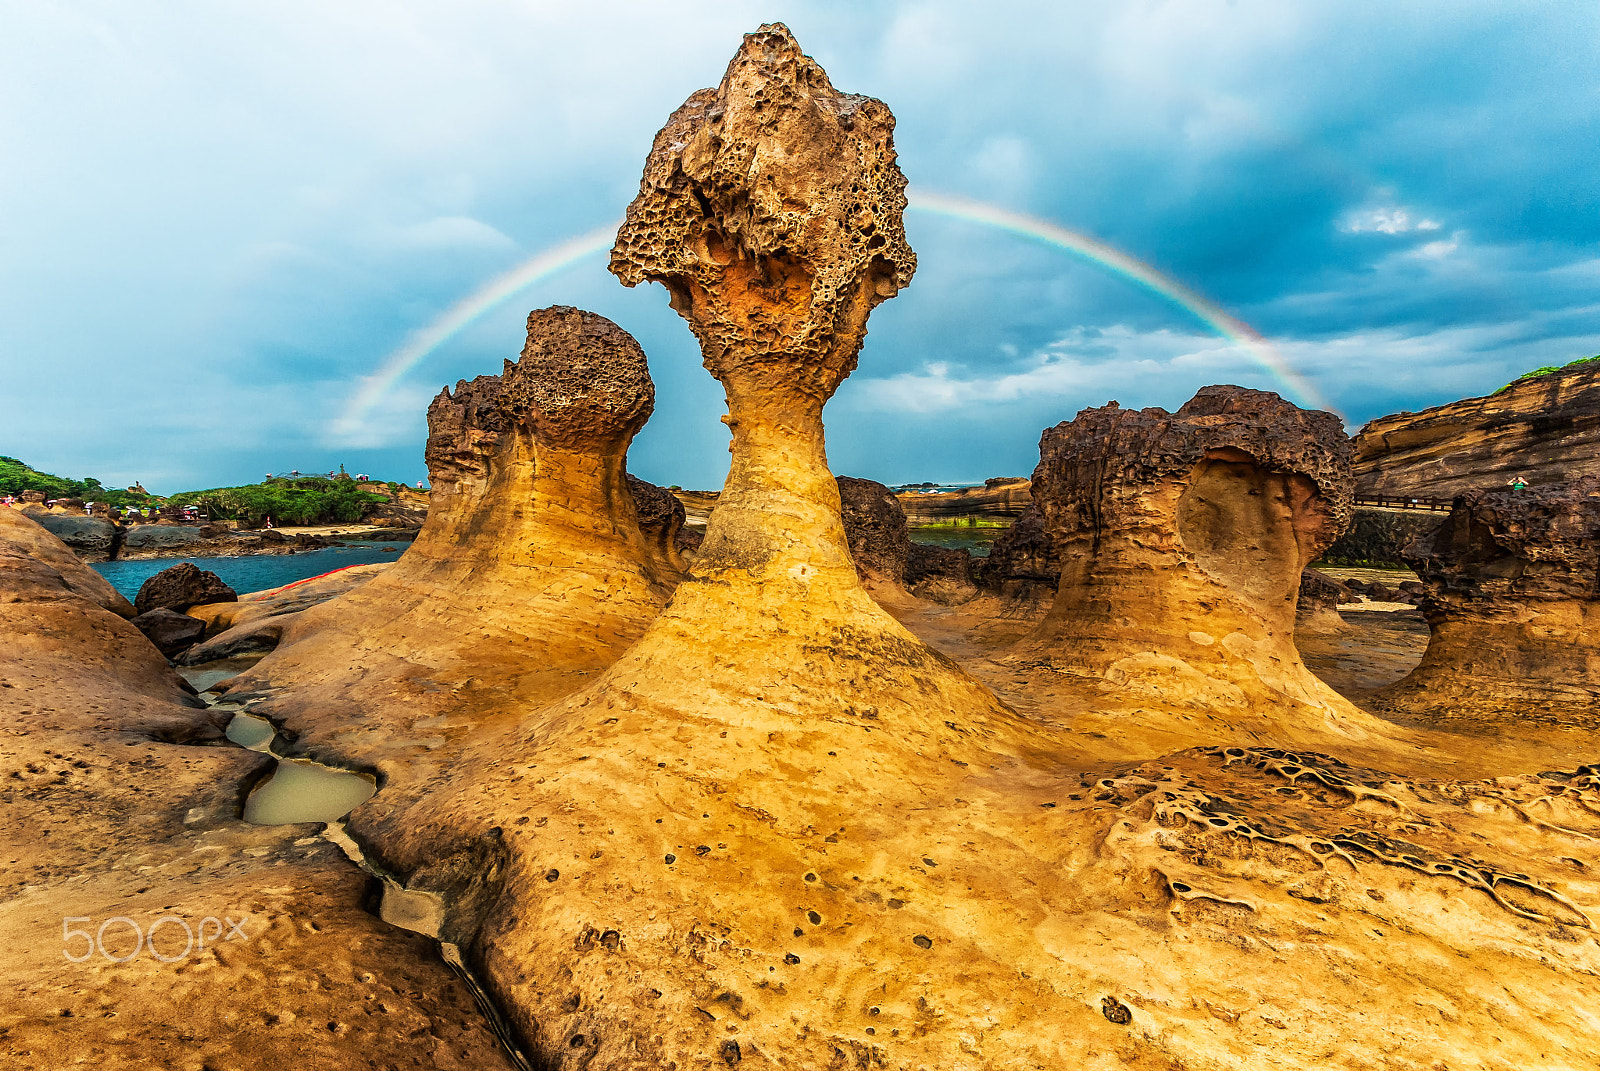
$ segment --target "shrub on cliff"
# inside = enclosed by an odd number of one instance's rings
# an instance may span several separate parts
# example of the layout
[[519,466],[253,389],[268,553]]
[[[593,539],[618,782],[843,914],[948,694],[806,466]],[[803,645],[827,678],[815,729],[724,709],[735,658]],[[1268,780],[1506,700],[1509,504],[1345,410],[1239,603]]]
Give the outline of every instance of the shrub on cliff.
[[1560,366],[1544,366],[1525,373],[1495,393],[1501,393],[1509,389],[1516,384],[1590,363],[1600,363],[1600,354],[1577,359]]
[[352,523],[358,521],[372,505],[385,501],[387,497],[369,492],[362,484],[347,479],[304,478],[292,479],[273,478],[260,484],[180,493],[168,500],[174,505],[196,505],[214,520],[236,520],[248,525],[261,525],[268,517],[277,525],[295,525]]
[[16,458],[0,455],[0,495],[19,495],[26,491],[40,491],[50,498],[76,498],[89,502],[104,502],[117,507],[147,504],[151,496],[105,488],[94,476],[76,480],[41,472]]

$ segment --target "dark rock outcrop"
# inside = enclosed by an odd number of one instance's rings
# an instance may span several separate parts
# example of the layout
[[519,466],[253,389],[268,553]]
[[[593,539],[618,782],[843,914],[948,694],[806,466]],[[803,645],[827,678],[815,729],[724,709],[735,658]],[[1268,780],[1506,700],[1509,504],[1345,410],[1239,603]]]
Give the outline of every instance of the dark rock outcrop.
[[146,580],[139,590],[134,603],[137,613],[142,615],[156,609],[163,608],[181,613],[196,605],[237,601],[238,594],[213,572],[201,570],[191,563],[184,562],[162,571]]
[[1307,568],[1303,570],[1297,601],[1296,616],[1296,630],[1336,630],[1344,624],[1338,613],[1338,606],[1354,601],[1355,597],[1348,586],[1315,569]]
[[114,558],[121,541],[121,529],[102,516],[79,516],[46,512],[33,518],[44,528],[72,549],[82,560],[90,562],[104,562]]
[[908,556],[911,544],[904,511],[893,493],[883,484],[860,478],[842,476],[837,478],[841,502],[841,517],[857,572],[864,581],[871,579],[884,580],[898,586],[906,577]]
[[1081,412],[1075,419],[1044,432],[1032,495],[1059,555],[1063,571],[1054,605],[1025,646],[1053,652],[1131,691],[1150,690],[1179,701],[1239,706],[1278,700],[1344,709],[1344,703],[1304,668],[1293,644],[1295,612],[1303,571],[1345,527],[1351,510],[1350,444],[1332,413],[1301,410],[1272,393],[1229,386],[1206,387],[1174,414],[1161,409],[1123,410],[1114,404]]
[[1352,511],[1351,522],[1345,530],[1323,553],[1322,559],[1329,564],[1406,568],[1405,548],[1420,537],[1437,529],[1444,519],[1445,513],[1426,510],[1381,509],[1357,507]]
[[205,622],[168,608],[156,608],[140,614],[132,619],[132,624],[137,628],[166,656],[171,658],[183,651],[202,638],[206,630]]
[[1419,604],[1432,632],[1428,649],[1416,671],[1381,693],[1380,703],[1389,710],[1425,713],[1438,718],[1488,722],[1525,720],[1600,728],[1600,477],[1589,477],[1542,489],[1469,493],[1458,498],[1448,519],[1432,535],[1418,540],[1408,554],[1425,590]]
[[159,552],[175,549],[186,549],[203,541],[199,526],[162,523],[128,528],[122,542],[122,557],[136,557],[145,556],[140,552],[152,552],[149,556],[160,556]]
[[1517,382],[1495,395],[1468,399],[1414,413],[1403,413],[1372,420],[1357,433],[1354,465],[1359,495],[1425,496],[1448,499],[1465,492],[1502,490],[1519,475],[1534,489],[1558,485],[1576,477],[1600,475],[1600,362],[1589,362]]
[[915,543],[911,543],[908,550],[905,573],[905,583],[912,595],[945,605],[956,605],[968,601],[978,593],[974,581],[974,560],[970,552],[963,548],[948,548]]
[[687,565],[682,556],[684,545],[682,535],[687,515],[682,504],[670,491],[629,474],[626,482],[637,512],[639,529],[658,564],[666,573],[679,576],[687,572]]
[[1048,602],[1054,598],[1061,574],[1061,561],[1055,541],[1046,529],[1043,514],[1036,505],[1030,503],[1013,525],[994,541],[987,557],[975,563],[974,572],[978,583],[987,590],[1012,600]]

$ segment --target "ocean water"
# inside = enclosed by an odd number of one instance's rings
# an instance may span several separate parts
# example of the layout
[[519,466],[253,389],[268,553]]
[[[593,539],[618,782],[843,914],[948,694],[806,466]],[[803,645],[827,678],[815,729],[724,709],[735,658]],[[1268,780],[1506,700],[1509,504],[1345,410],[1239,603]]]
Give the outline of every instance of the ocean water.
[[317,576],[348,566],[396,561],[408,543],[373,543],[301,551],[294,554],[229,557],[168,558],[109,562],[91,564],[120,592],[132,602],[145,580],[181,562],[189,562],[203,570],[212,572],[241,595],[276,587]]

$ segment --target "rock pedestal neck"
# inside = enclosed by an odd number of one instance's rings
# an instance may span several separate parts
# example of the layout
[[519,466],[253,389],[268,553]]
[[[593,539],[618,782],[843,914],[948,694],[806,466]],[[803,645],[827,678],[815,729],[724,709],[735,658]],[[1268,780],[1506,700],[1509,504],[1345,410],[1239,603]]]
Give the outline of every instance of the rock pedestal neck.
[[1431,630],[1430,644],[1420,666],[1381,695],[1379,703],[1391,710],[1428,714],[1444,720],[1524,721],[1600,728],[1600,477],[1589,477],[1541,489],[1469,493],[1457,498],[1450,516],[1437,530],[1414,541],[1406,556],[1426,586],[1421,608]]
[[1301,571],[1344,529],[1351,507],[1350,444],[1332,413],[1301,410],[1272,393],[1230,386],[1206,387],[1174,414],[1161,409],[1124,410],[1114,404],[1088,411],[1043,433],[1032,495],[1056,546],[1062,570],[1055,604],[1024,647],[1054,655],[1130,691],[1201,705],[1231,707],[1285,700],[1348,711],[1347,705],[1305,669],[1292,642]]

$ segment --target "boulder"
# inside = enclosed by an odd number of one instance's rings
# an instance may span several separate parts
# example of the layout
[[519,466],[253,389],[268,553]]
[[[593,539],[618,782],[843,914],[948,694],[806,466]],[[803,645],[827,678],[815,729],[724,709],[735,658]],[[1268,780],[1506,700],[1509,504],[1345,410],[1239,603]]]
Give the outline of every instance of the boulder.
[[1449,498],[1468,492],[1492,492],[1506,489],[1519,476],[1534,489],[1559,486],[1573,478],[1600,475],[1600,362],[1584,362],[1544,375],[1520,380],[1489,396],[1467,399],[1415,413],[1402,413],[1369,421],[1355,437],[1354,471],[1359,495]]
[[92,562],[110,561],[115,555],[119,544],[120,531],[117,526],[100,517],[76,516],[67,514],[45,513],[37,517],[38,523],[74,550],[82,560]]
[[1510,725],[1529,722],[1600,729],[1600,477],[1588,477],[1558,485],[1515,491],[1471,492],[1458,497],[1445,523],[1408,549],[1409,562],[1421,576],[1420,608],[1430,627],[1430,643],[1421,663],[1409,676],[1381,692],[1380,702],[1386,710],[1427,715],[1438,720]]
[[181,613],[194,605],[237,601],[238,594],[213,572],[201,570],[191,563],[184,562],[156,574],[143,583],[134,602],[137,613],[143,615],[160,607]]
[[978,593],[974,581],[974,565],[971,553],[964,548],[948,548],[915,543],[911,543],[908,549],[905,573],[905,584],[913,595],[943,605],[958,605],[971,599]]
[[122,544],[122,557],[133,558],[151,556],[159,556],[159,552],[187,546],[202,541],[199,526],[152,524],[129,529],[124,536]]
[[976,562],[974,572],[978,583],[987,590],[1010,600],[1048,604],[1052,601],[1059,583],[1061,563],[1055,542],[1046,529],[1043,515],[1037,506],[1030,503],[1013,525],[995,540],[987,557]]
[[206,628],[205,622],[168,608],[156,608],[141,613],[132,619],[132,624],[142,632],[167,658],[172,658],[202,638]]
[[910,542],[905,513],[893,493],[882,483],[853,477],[837,477],[841,504],[841,516],[853,561],[862,580],[884,581],[898,587],[904,583]]
[[51,579],[49,584],[123,618],[133,618],[136,612],[132,604],[96,571],[88,567],[78,555],[43,525],[48,515],[34,516],[10,509],[0,508],[0,551],[28,559],[30,573],[46,569]]
[[1310,567],[1303,569],[1296,607],[1296,630],[1301,631],[1315,630],[1324,631],[1337,631],[1344,623],[1338,613],[1338,606],[1354,601],[1355,596],[1346,585]]
[[1180,703],[1282,706],[1320,720],[1324,711],[1356,712],[1305,669],[1292,640],[1303,571],[1347,525],[1351,507],[1350,446],[1336,415],[1299,409],[1275,394],[1231,386],[1205,387],[1174,414],[1158,408],[1125,411],[1112,402],[1044,432],[1032,495],[1063,564],[1058,592],[1050,612],[1024,644],[1030,651],[1052,652],[1134,694],[1153,691]]

